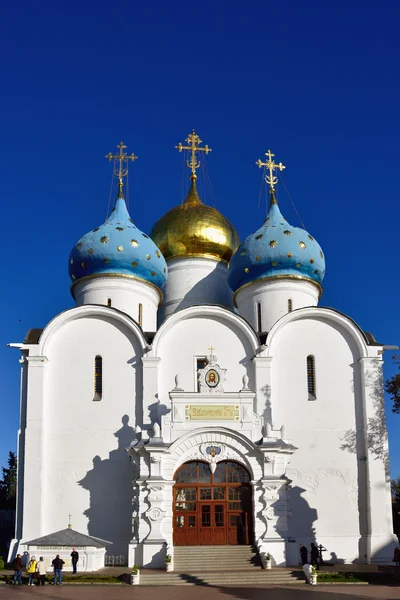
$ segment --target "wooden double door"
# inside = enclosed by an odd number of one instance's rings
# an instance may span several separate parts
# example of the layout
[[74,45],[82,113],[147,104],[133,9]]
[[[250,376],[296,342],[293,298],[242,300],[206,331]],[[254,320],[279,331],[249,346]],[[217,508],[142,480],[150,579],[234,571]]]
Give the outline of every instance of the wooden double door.
[[232,545],[252,543],[252,495],[249,474],[240,464],[229,461],[218,463],[216,471],[213,475],[207,463],[193,461],[182,466],[176,473],[174,491],[174,545]]

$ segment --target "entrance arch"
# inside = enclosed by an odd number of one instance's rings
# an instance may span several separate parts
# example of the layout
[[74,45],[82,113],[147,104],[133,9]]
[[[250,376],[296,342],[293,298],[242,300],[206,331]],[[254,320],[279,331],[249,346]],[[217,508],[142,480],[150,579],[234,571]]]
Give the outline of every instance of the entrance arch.
[[190,461],[182,465],[176,472],[174,477],[175,483],[173,490],[173,543],[178,546],[195,545],[236,545],[253,543],[252,500],[252,488],[250,482],[250,475],[245,467],[235,461],[222,461],[217,464],[213,474],[208,463],[200,461]]

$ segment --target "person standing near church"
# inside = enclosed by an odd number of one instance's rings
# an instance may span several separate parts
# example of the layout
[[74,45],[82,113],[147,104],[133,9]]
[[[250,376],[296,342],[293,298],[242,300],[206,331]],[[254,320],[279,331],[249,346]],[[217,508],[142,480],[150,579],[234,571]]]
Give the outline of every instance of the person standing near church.
[[59,554],[57,554],[55,559],[52,561],[52,565],[54,569],[54,585],[58,585],[57,584],[61,585],[62,583],[62,568],[64,564],[65,564],[63,560],[61,559]]
[[18,585],[22,585],[22,571],[23,563],[21,558],[21,554],[17,554],[17,557],[13,560],[14,578],[13,580],[15,586],[17,583]]
[[393,561],[397,567],[400,565],[400,551],[399,547],[396,547],[394,551],[393,560]]
[[315,566],[317,570],[319,570],[318,557],[319,559],[318,547],[313,543],[311,543],[310,557],[310,561],[311,565]]
[[35,585],[34,580],[36,575],[36,571],[37,563],[35,556],[32,556],[29,562],[27,567],[28,581],[28,585]]
[[37,562],[38,581],[38,585],[45,585],[45,581],[46,571],[47,573],[46,565],[43,559],[43,557],[40,557],[38,564]]
[[302,566],[304,566],[308,561],[308,551],[306,547],[302,544],[300,544],[300,554]]
[[73,570],[73,574],[76,574],[77,572],[77,565],[79,558],[79,554],[74,547],[73,550],[71,553],[72,564]]

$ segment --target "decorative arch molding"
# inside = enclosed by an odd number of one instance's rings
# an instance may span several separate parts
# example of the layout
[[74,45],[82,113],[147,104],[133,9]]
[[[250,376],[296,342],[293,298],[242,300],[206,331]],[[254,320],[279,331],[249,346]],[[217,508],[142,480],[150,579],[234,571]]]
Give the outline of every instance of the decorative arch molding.
[[358,350],[360,357],[375,356],[377,351],[372,353],[366,342],[364,335],[361,329],[352,319],[333,309],[318,307],[308,307],[295,310],[285,315],[278,320],[272,328],[268,335],[267,342],[267,347],[265,356],[269,357],[273,356],[275,342],[283,328],[289,323],[301,320],[312,319],[326,322],[327,324],[331,323],[349,334],[354,341]]
[[203,317],[208,317],[211,319],[218,319],[224,322],[229,326],[243,334],[248,341],[254,354],[261,344],[257,334],[250,324],[242,317],[223,307],[214,305],[202,305],[200,306],[192,306],[177,312],[170,316],[161,326],[154,338],[152,346],[154,356],[158,356],[159,347],[166,334],[178,323],[198,316]]
[[64,326],[73,321],[84,318],[93,317],[102,318],[107,321],[114,321],[123,326],[138,340],[142,349],[147,348],[148,344],[143,332],[136,322],[123,312],[116,309],[98,305],[84,305],[79,307],[75,307],[63,312],[58,315],[46,326],[41,335],[39,342],[38,356],[46,356],[47,349],[52,340]]
[[[194,460],[198,460],[211,463],[217,463],[226,460],[232,460],[241,464],[248,470],[253,481],[261,479],[263,475],[262,465],[263,457],[258,448],[243,435],[227,428],[210,428],[197,429],[186,434],[172,444],[170,450],[171,461],[168,461],[168,467],[164,474],[164,478],[172,480],[177,469],[185,463]],[[209,459],[204,452],[204,447],[209,444],[220,445],[222,450],[220,455],[214,461]]]

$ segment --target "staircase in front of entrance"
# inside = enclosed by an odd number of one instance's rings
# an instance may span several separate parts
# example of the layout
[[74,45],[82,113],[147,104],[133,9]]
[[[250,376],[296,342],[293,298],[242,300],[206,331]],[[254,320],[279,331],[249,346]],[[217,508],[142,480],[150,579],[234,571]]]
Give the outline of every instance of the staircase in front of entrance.
[[305,579],[302,570],[297,571],[286,568],[276,568],[269,570],[262,569],[261,560],[256,550],[251,546],[175,546],[174,551],[174,570],[171,574],[164,571],[146,573],[146,569],[141,570],[140,577],[140,585],[158,586],[171,585],[207,585],[214,586],[237,585],[243,586],[250,585],[269,585],[274,584],[279,585],[304,583]]
[[251,569],[257,568],[261,570],[262,564],[259,555],[255,548],[251,546],[241,545],[229,545],[225,546],[221,545],[215,545],[211,546],[174,546],[174,571],[183,572],[222,570]]

